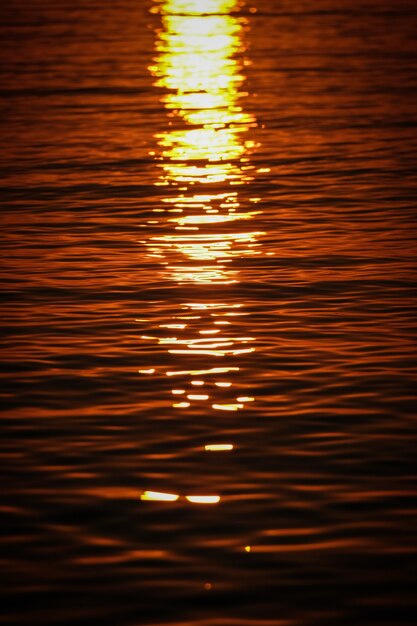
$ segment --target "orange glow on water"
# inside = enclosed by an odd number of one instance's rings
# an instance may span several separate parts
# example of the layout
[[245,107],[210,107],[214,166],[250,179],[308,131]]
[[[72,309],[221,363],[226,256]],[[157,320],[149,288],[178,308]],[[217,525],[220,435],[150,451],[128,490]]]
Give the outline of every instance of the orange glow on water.
[[195,626],[259,626],[366,623],[383,610],[401,616],[414,600],[409,582],[415,523],[412,429],[415,423],[415,252],[413,186],[415,75],[408,70],[416,42],[408,2],[322,3],[258,2],[259,14],[251,18],[251,0],[160,0],[99,2],[4,2],[5,31],[2,44],[3,149],[1,155],[4,288],[3,439],[1,459],[8,473],[1,504],[7,549],[5,591],[14,600],[3,623],[52,624],[100,622],[119,624],[148,622]]
[[[149,258],[159,264],[161,277],[176,284],[205,289],[214,285],[224,289],[224,300],[196,295],[180,305],[180,310],[166,320],[160,319],[157,329],[141,338],[155,343],[176,366],[163,368],[166,376],[180,377],[167,400],[171,410],[184,411],[184,418],[200,413],[235,412],[244,408],[244,402],[252,400],[247,394],[238,398],[228,390],[235,384],[220,377],[238,375],[241,370],[237,359],[253,352],[255,339],[247,323],[242,331],[240,316],[247,316],[243,303],[228,299],[229,287],[239,283],[239,263],[260,254],[258,239],[265,233],[253,225],[261,213],[256,205],[260,199],[240,191],[253,180],[255,170],[250,162],[250,154],[258,145],[248,135],[256,125],[255,117],[244,111],[243,102],[248,95],[244,88],[244,59],[247,18],[237,12],[241,4],[236,0],[161,0],[155,7],[160,19],[153,66],[149,67],[167,114],[167,126],[155,135],[156,150],[152,152],[159,173],[155,185],[165,188],[160,207],[154,210],[154,219],[147,221],[150,234],[144,242]],[[215,504],[221,500],[217,495],[181,495],[193,504]],[[213,443],[203,446],[206,452],[226,452],[235,449],[231,443]],[[224,367],[212,367],[211,362],[228,360]]]
[[[247,18],[229,12],[240,7],[238,0],[205,0],[190,2],[183,0],[167,0],[154,9],[161,14],[162,28],[157,33],[155,62],[149,69],[155,80],[155,86],[162,90],[161,99],[168,113],[169,127],[156,135],[159,151],[157,164],[161,173],[158,185],[181,188],[182,193],[164,198],[163,202],[174,207],[168,211],[181,214],[167,219],[174,225],[172,234],[152,237],[147,243],[149,254],[156,258],[167,259],[166,276],[179,284],[232,284],[238,282],[237,272],[224,266],[225,261],[256,254],[256,239],[262,233],[258,231],[232,232],[223,231],[224,226],[254,219],[260,212],[243,207],[238,194],[232,187],[221,193],[210,189],[213,184],[244,185],[253,179],[248,156],[257,143],[244,137],[256,123],[253,115],[244,112],[241,101],[248,95],[244,90],[244,33],[247,26]],[[207,186],[207,192],[198,193],[188,188],[197,184]],[[216,224],[223,227],[216,232],[203,232]]]

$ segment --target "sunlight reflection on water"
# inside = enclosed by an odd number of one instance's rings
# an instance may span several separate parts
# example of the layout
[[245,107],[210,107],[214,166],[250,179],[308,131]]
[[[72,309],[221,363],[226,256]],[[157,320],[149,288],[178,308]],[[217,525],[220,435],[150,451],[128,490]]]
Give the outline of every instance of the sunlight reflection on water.
[[2,4],[1,39],[2,200],[4,345],[1,461],[7,475],[1,501],[6,596],[11,623],[35,626],[68,626],[89,621],[129,626],[145,623],[199,626],[337,626],[398,626],[413,599],[415,494],[413,488],[415,448],[415,150],[415,72],[411,65],[416,39],[410,0],[333,1],[323,0],[186,1],[21,0]]
[[[156,163],[162,172],[155,184],[167,188],[167,196],[161,199],[166,208],[156,208],[156,223],[165,233],[144,241],[150,258],[158,260],[163,269],[161,274],[179,285],[229,285],[239,282],[239,271],[228,264],[237,258],[263,255],[257,237],[266,233],[244,229],[244,225],[262,212],[248,209],[246,200],[242,200],[236,186],[251,184],[255,168],[251,163],[250,155],[257,146],[256,142],[245,138],[249,130],[257,127],[254,115],[244,112],[240,102],[248,95],[243,90],[246,59],[244,39],[248,23],[247,18],[229,13],[240,3],[221,0],[204,3],[183,2],[170,0],[157,6],[161,14],[162,28],[157,31],[155,64],[148,68],[156,80],[154,85],[162,90],[161,99],[167,111],[168,130],[155,134],[159,148]],[[176,331],[174,335],[158,337],[158,344],[166,347],[168,353],[176,356],[179,369],[183,369],[181,359],[192,356],[203,359],[200,365],[206,365],[207,359],[234,358],[254,351],[255,337],[236,335],[233,321],[217,318],[235,313],[244,305],[235,303],[204,302],[182,304],[170,323],[159,324],[160,328]],[[190,380],[191,372],[180,380],[184,388],[171,389],[172,395],[182,397],[171,404],[173,409],[188,410],[196,405],[206,420],[211,411],[239,411],[255,398],[235,394],[231,382],[224,382],[208,377],[200,381]],[[234,444],[205,445],[205,450],[230,451]],[[185,496],[190,502],[215,503],[216,499]],[[186,387],[204,385],[206,393],[186,393]],[[230,394],[217,397],[216,388],[230,388]],[[142,340],[154,341],[154,337],[142,335]],[[200,315],[177,315],[181,312],[200,313]],[[150,373],[158,375],[160,368],[155,367]],[[217,326],[227,324],[227,333]],[[256,205],[261,198],[252,198],[251,202]],[[218,191],[218,184],[222,184],[222,192]],[[172,212],[181,214],[172,218]],[[241,224],[242,230],[235,230]]]

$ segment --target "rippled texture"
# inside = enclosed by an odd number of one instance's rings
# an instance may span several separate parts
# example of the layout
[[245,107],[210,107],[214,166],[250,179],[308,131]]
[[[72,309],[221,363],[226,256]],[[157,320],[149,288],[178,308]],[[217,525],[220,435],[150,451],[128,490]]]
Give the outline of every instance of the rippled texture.
[[33,625],[113,624],[117,626],[290,626],[412,624],[415,547],[415,228],[415,10],[413,2],[254,1],[246,5],[235,0],[89,1],[14,0],[2,8],[1,68],[3,291],[4,325],[1,458],[6,479],[0,506],[2,515],[3,623]]

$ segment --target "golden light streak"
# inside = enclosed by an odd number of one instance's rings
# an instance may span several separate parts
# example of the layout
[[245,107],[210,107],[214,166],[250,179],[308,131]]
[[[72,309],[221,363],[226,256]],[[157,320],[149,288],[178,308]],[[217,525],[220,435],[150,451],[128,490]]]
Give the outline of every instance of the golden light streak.
[[154,237],[152,241],[173,242],[193,242],[197,243],[202,242],[208,242],[213,241],[219,243],[229,242],[232,240],[236,240],[253,241],[254,236],[263,235],[266,233],[259,231],[252,232],[242,232],[228,233],[224,235],[224,239],[219,239],[219,234],[215,233],[216,234],[209,233],[198,235],[168,235],[161,237]]
[[205,400],[209,399],[209,395],[201,394],[202,395],[194,394],[187,395],[187,397],[190,400]]
[[190,319],[194,320],[197,319],[201,319],[201,316],[174,316],[174,319],[185,319],[190,320]]
[[236,411],[239,409],[243,408],[244,405],[239,403],[237,404],[235,403],[231,404],[233,403],[229,404],[214,404],[213,403],[212,408],[219,410],[230,411]]
[[185,496],[186,500],[193,503],[202,504],[211,504],[218,503],[220,500],[220,496],[216,495],[207,496],[189,495],[190,496]]
[[251,219],[260,212],[246,212],[246,213],[220,214],[212,215],[214,214],[188,215],[182,216],[177,218],[173,218],[168,221],[176,223],[180,225],[196,224],[198,225],[209,224],[215,224]]
[[205,445],[205,450],[208,451],[228,451],[233,449],[234,448],[233,444],[207,444],[209,445]]
[[201,309],[206,310],[218,308],[228,308],[226,309],[235,308],[241,308],[242,304],[239,303],[237,304],[215,303],[186,303],[182,306],[193,309]]
[[186,370],[170,371],[166,372],[166,376],[183,375],[189,375],[187,374],[195,375],[214,374],[223,373],[227,373],[231,371],[238,371],[241,369],[238,367],[217,367],[208,369],[200,370]]
[[175,494],[165,493],[161,492],[145,491],[140,497],[141,500],[150,501],[162,501],[171,502],[179,500],[179,495]]
[[182,355],[186,354],[191,355],[200,355],[215,356],[219,356],[221,357],[228,353],[233,353],[233,351],[221,351],[217,350],[197,349],[193,349],[183,350],[180,349],[176,350],[169,350],[168,352],[171,354],[177,354]]
[[235,342],[246,343],[256,340],[252,337],[220,338],[214,342],[209,339],[179,339],[175,337],[167,337],[165,338],[161,338],[157,341],[162,344],[167,344],[186,345],[191,348],[193,347],[210,349],[233,346]]
[[140,499],[143,501],[164,502],[175,502],[184,496],[184,499],[192,503],[199,504],[214,504],[219,502],[221,498],[219,495],[190,495],[180,496],[179,494],[175,494],[163,492],[159,492],[147,490],[140,495]]

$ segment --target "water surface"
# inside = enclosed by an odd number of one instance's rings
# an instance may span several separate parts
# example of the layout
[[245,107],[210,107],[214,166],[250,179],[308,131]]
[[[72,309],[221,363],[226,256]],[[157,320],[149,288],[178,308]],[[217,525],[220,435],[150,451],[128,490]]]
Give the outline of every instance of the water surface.
[[2,500],[5,612],[2,624],[60,625],[84,624],[205,626],[412,625],[415,528],[415,250],[415,10],[412,3],[303,1],[297,5],[284,1],[187,0],[97,2],[14,1],[2,10],[1,77],[3,149],[1,153],[4,323],[2,464],[5,481]]

